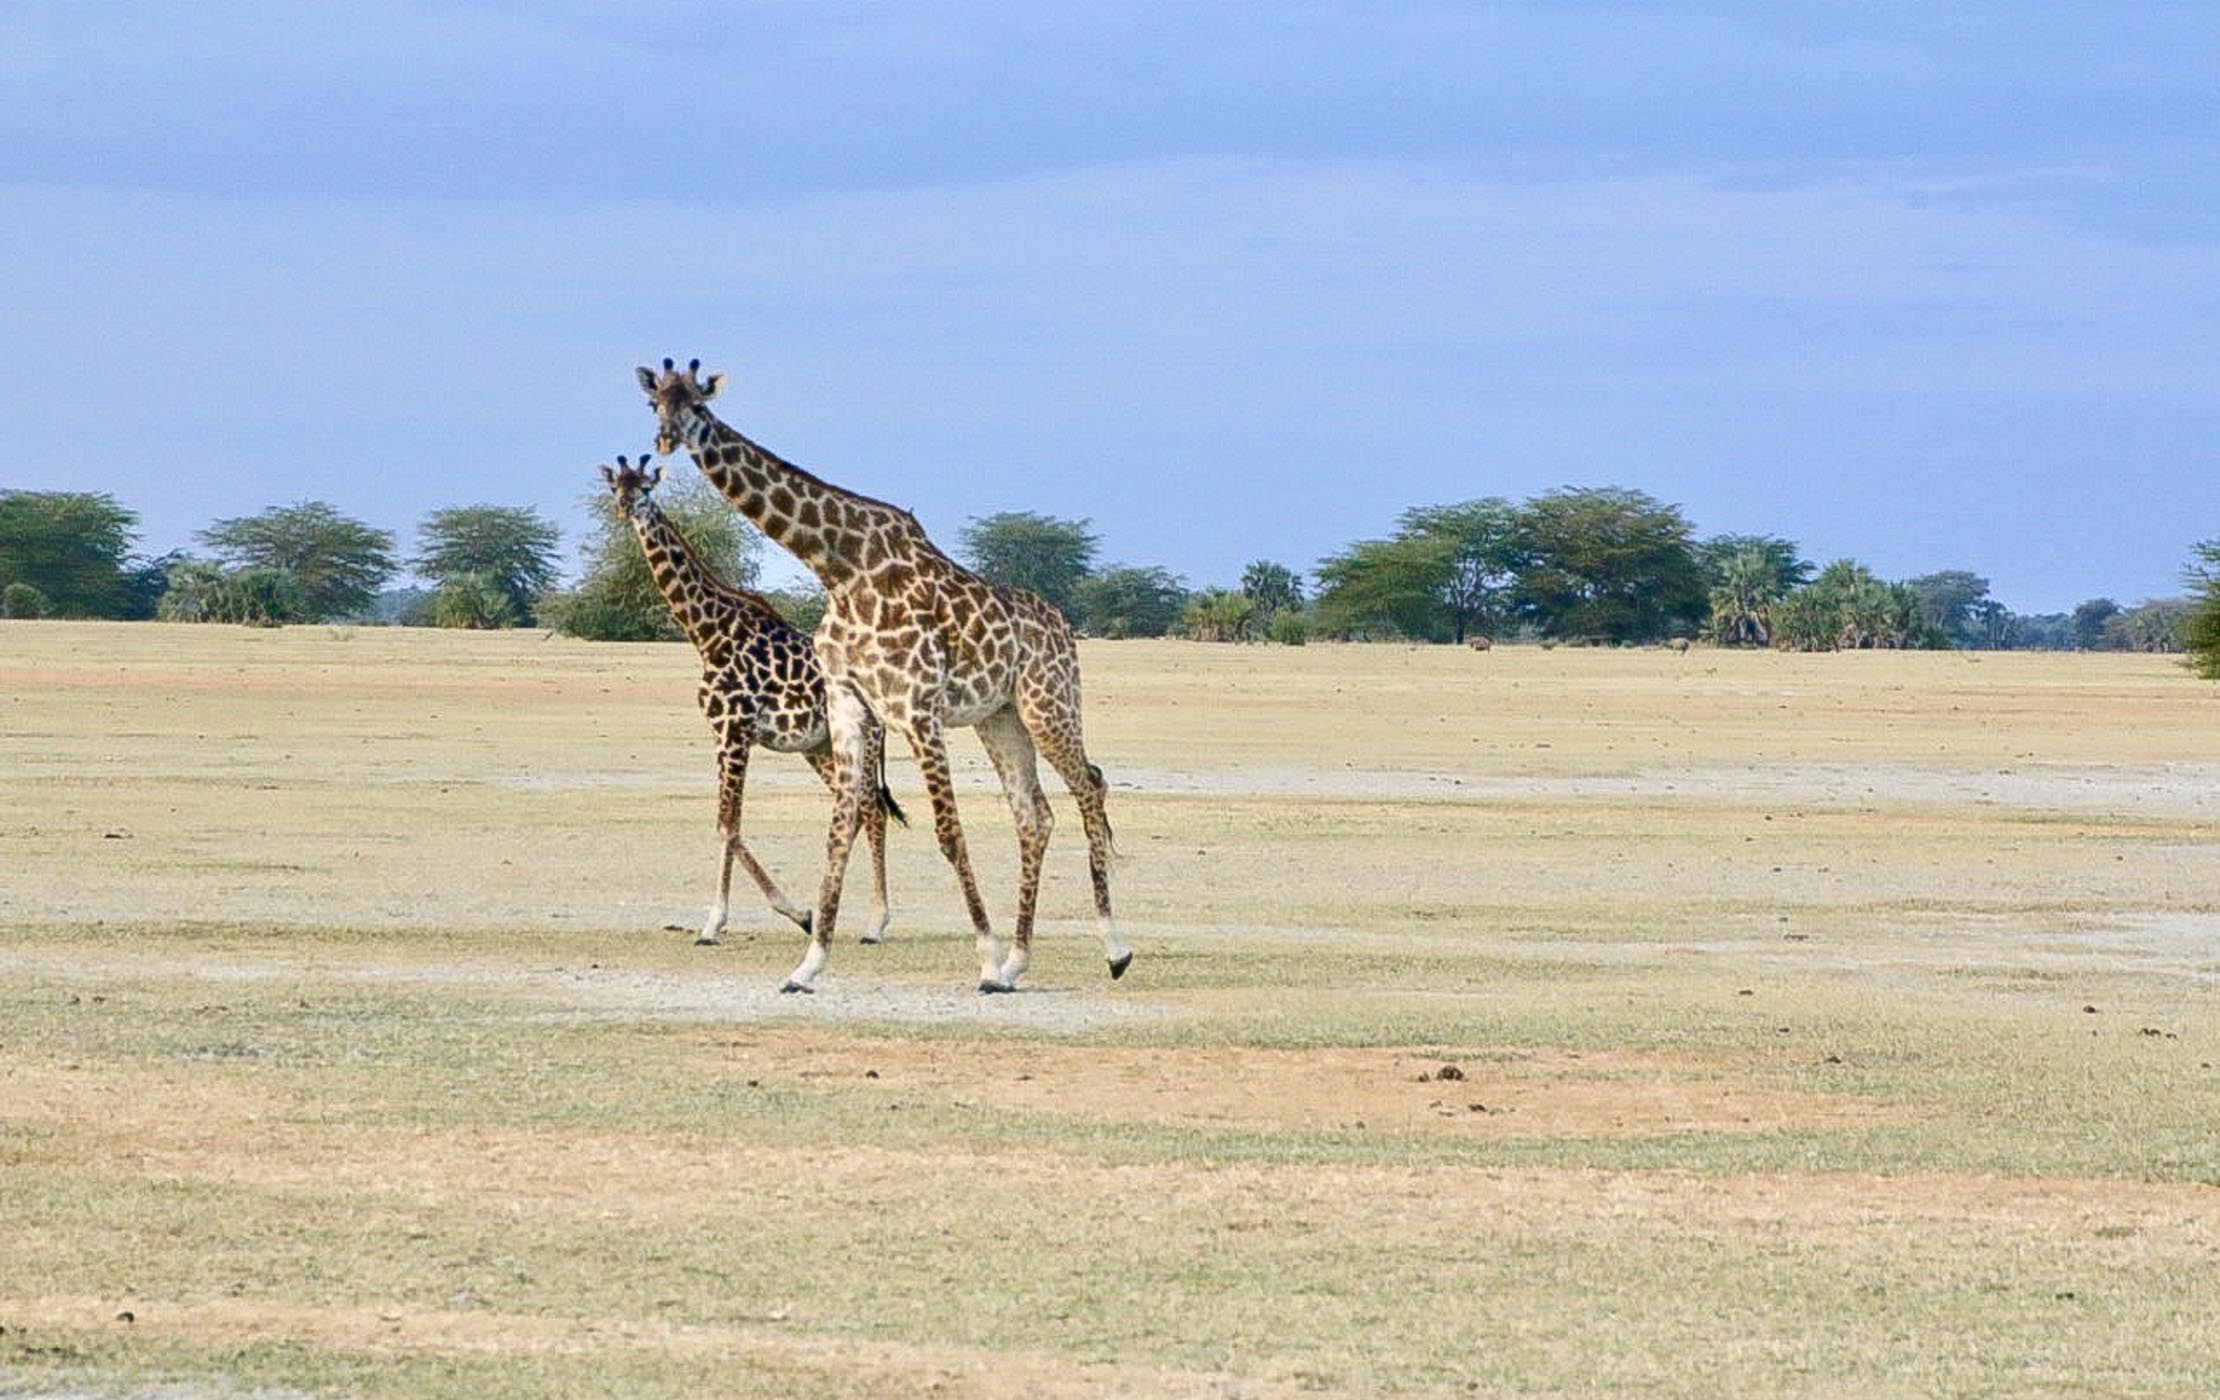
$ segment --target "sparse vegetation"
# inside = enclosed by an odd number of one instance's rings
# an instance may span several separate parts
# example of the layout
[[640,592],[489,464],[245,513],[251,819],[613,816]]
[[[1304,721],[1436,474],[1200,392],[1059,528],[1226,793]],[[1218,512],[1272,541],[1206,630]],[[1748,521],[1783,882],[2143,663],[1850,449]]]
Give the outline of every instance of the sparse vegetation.
[[[143,1389],[489,1396],[980,1389],[1137,1393],[1269,1391],[1736,1394],[1807,1390],[1817,1376],[1915,1393],[2018,1393],[2037,1375],[2119,1391],[2195,1393],[2220,1366],[2209,1292],[2220,1000],[2206,966],[2220,849],[2206,778],[2179,768],[2210,732],[2209,699],[2168,658],[1708,651],[1699,665],[1639,649],[1247,648],[1088,642],[1089,740],[1118,789],[1122,911],[1141,960],[1113,987],[1085,927],[1085,865],[1068,819],[1049,852],[1035,995],[978,999],[963,908],[927,832],[893,842],[891,942],[845,953],[807,1008],[771,990],[795,951],[791,931],[691,947],[707,788],[688,648],[607,648],[510,632],[171,629],[6,623],[0,810],[18,814],[0,873],[3,1192],[18,1230],[0,1256],[0,1368],[34,1394]],[[823,847],[823,794],[801,774],[750,788],[752,841],[768,864],[804,869]],[[1006,890],[1015,849],[1000,802],[966,792],[964,813],[988,888]],[[917,779],[897,750],[888,779],[906,798]]]

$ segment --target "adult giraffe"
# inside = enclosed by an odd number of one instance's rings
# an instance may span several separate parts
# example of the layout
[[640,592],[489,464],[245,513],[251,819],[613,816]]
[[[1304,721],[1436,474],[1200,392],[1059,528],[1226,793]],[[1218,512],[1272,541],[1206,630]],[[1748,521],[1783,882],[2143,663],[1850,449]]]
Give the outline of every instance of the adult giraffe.
[[[1106,781],[1083,752],[1078,659],[1069,626],[1057,608],[1028,591],[990,584],[941,553],[907,511],[830,485],[763,448],[722,422],[707,406],[724,385],[721,372],[702,378],[698,359],[682,371],[666,358],[659,373],[641,366],[636,373],[657,414],[657,451],[668,454],[684,444],[707,479],[770,538],[795,555],[824,584],[829,605],[815,636],[836,763],[836,803],[811,943],[781,991],[807,992],[826,961],[847,862],[870,783],[863,742],[873,716],[909,740],[932,804],[938,843],[954,870],[975,931],[982,993],[1011,991],[1028,967],[1040,872],[1054,819],[1036,772],[1036,753],[1046,757],[1076,797],[1087,833],[1095,906],[1111,977],[1122,976],[1132,959],[1112,920],[1108,879],[1111,833],[1105,810]],[[1020,889],[1010,951],[1004,956],[979,894],[958,815],[945,744],[947,729],[975,727],[1008,797],[1020,844]]]

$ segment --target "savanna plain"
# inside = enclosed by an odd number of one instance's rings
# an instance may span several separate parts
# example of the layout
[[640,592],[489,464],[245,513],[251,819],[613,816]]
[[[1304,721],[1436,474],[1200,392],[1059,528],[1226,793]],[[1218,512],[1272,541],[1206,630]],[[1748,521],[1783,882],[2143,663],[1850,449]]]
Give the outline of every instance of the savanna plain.
[[[982,999],[959,901],[926,823],[893,834],[891,941],[838,944],[815,997],[778,996],[801,935],[740,891],[724,946],[693,946],[715,873],[711,749],[685,647],[592,645],[533,634],[0,622],[0,1392],[30,1395],[1716,1393],[2170,1395],[2220,1386],[2220,695],[2162,657],[1083,644],[1090,751],[1111,779],[1118,909],[1137,962],[1112,984],[1091,928],[1082,832],[1061,788],[1032,975],[1022,995]],[[758,754],[745,807],[750,844],[791,893],[815,888],[827,803],[796,758]],[[1017,864],[1009,819],[973,738],[955,736],[965,817],[989,901],[1006,927]],[[890,785],[921,816],[915,769],[898,753]],[[861,927],[868,878],[857,859],[844,928]]]

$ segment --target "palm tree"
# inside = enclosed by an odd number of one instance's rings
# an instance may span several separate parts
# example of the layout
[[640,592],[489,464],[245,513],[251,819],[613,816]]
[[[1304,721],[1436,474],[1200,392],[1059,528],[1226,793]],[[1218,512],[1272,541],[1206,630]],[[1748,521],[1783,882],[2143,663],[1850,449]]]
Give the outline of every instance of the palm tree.
[[1719,563],[1719,582],[1710,592],[1711,626],[1714,636],[1724,645],[1769,645],[1772,638],[1772,610],[1784,594],[1779,567],[1763,549],[1752,545],[1740,548]]

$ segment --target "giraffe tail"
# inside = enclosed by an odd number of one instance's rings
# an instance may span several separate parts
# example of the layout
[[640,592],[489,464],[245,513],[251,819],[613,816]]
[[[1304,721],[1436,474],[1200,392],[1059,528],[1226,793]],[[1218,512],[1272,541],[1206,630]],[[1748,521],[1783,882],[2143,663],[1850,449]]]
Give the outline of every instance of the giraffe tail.
[[879,771],[877,783],[876,800],[887,816],[904,828],[909,827],[909,820],[885,783],[885,753],[883,742],[879,754]]
[[[1103,807],[1103,819],[1105,836],[1109,855],[1114,859],[1120,858],[1120,853],[1116,843],[1114,831],[1109,821],[1106,801]],[[1088,773],[1098,792],[1106,796],[1107,790],[1107,780],[1099,766],[1090,762],[1086,765]]]

